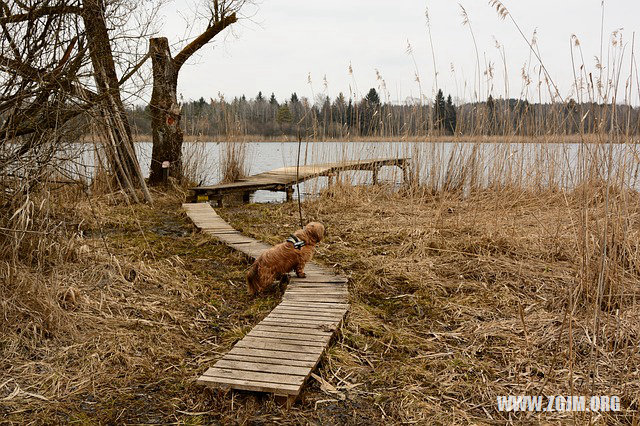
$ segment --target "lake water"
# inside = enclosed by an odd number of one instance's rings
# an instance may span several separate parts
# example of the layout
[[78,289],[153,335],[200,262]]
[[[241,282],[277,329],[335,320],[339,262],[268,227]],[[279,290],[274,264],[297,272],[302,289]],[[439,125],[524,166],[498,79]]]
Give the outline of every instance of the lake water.
[[[611,173],[619,179],[618,184],[639,189],[640,144],[599,145],[518,143],[487,144],[412,142],[303,142],[300,148],[300,165],[363,159],[411,157],[415,175],[420,181],[436,187],[448,181],[463,180],[455,171],[478,169],[479,183],[485,185],[497,181],[516,184],[525,182],[543,186],[572,187],[578,182],[582,167],[589,163],[598,165],[591,173],[597,173],[605,180],[611,164]],[[246,142],[246,162],[250,175],[282,167],[297,165],[298,142]],[[194,180],[205,185],[218,183],[221,177],[220,166],[226,143],[196,142],[183,144],[184,158]],[[93,175],[94,154],[85,145],[79,162],[73,164],[75,173],[87,176]],[[383,167],[379,175],[380,182],[399,187],[402,183],[402,171],[395,167]],[[152,143],[136,143],[136,150],[143,172],[148,177]],[[353,184],[366,184],[371,182],[372,172],[341,172],[341,178]],[[326,186],[326,177],[311,180],[300,185],[301,195],[311,194]],[[284,200],[284,193],[257,191],[252,198],[254,202],[275,202]]]

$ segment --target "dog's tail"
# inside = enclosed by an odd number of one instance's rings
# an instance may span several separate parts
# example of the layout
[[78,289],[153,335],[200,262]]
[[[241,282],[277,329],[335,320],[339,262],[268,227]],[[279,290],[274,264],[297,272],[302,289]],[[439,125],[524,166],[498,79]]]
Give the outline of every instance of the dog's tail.
[[256,261],[250,268],[246,275],[247,289],[249,295],[253,295],[257,293],[258,287],[257,285],[259,276],[258,271],[258,265]]

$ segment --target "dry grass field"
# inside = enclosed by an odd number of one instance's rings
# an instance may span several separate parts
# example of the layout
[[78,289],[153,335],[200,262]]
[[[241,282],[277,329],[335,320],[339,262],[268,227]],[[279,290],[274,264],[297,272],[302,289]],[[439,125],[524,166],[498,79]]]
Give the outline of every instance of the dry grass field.
[[[592,283],[598,279],[598,241],[591,239],[590,269],[583,269],[584,253],[578,233],[585,191],[536,193],[520,191],[479,192],[465,198],[455,194],[432,196],[377,187],[341,186],[303,204],[305,219],[324,222],[329,235],[318,251],[319,262],[338,268],[350,277],[351,312],[300,401],[288,412],[267,396],[214,391],[194,386],[195,377],[225,352],[278,303],[275,294],[249,299],[244,286],[244,273],[249,263],[240,255],[195,231],[179,207],[183,193],[157,197],[156,206],[123,206],[117,195],[103,196],[54,214],[76,223],[79,232],[65,242],[65,261],[43,266],[37,277],[32,270],[16,270],[3,285],[0,391],[0,414],[8,423],[212,423],[348,424],[417,423],[500,424],[507,420],[541,421],[568,420],[627,424],[638,420],[640,320],[636,302],[640,281],[637,254],[640,230],[637,194],[629,198],[624,244],[609,240],[610,254],[602,296],[594,299]],[[590,415],[583,413],[499,413],[496,406],[497,394],[588,395],[620,395],[622,412]],[[298,211],[295,204],[228,207],[220,213],[243,233],[277,244],[296,228]],[[601,222],[605,214],[598,201],[603,189],[593,189],[589,216]]]

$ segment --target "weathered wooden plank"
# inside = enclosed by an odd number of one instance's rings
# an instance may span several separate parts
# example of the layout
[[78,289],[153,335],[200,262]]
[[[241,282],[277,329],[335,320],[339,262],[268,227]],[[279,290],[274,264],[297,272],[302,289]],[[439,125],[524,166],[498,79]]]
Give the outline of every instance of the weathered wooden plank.
[[298,385],[277,384],[252,380],[243,380],[225,377],[214,377],[202,375],[197,379],[197,383],[202,385],[243,390],[262,392],[266,392],[278,394],[294,395],[298,395],[302,384]]
[[268,316],[268,318],[275,319],[288,319],[306,321],[318,321],[335,322],[341,320],[343,316],[341,315],[317,315],[310,312],[307,314],[295,312],[295,313],[290,312],[272,311]]
[[273,313],[288,315],[322,318],[326,318],[331,319],[344,316],[344,311],[323,311],[304,309],[299,310],[293,309],[288,309],[285,307],[279,307],[279,306],[270,311]]
[[307,311],[310,310],[326,312],[330,313],[337,312],[345,312],[348,307],[343,305],[345,303],[336,303],[332,304],[326,303],[301,302],[291,301],[283,301],[278,307],[286,309],[303,310]]
[[313,341],[326,344],[330,339],[332,335],[320,335],[308,334],[290,333],[279,331],[275,331],[257,330],[254,328],[245,336],[252,337],[277,338],[286,340],[308,342]]
[[290,366],[299,367],[304,367],[310,370],[310,369],[314,368],[317,362],[315,361],[306,361],[286,359],[282,359],[263,357],[259,356],[245,355],[241,355],[228,353],[221,359],[228,360],[232,360],[252,362],[267,364]]
[[292,325],[296,325],[313,326],[319,329],[325,330],[326,329],[334,329],[339,321],[320,321],[292,319],[274,318],[267,316],[261,323],[267,324],[278,325],[286,326],[288,324]]
[[311,370],[307,367],[300,367],[288,365],[276,365],[272,364],[249,361],[228,360],[224,358],[215,363],[214,367],[235,370],[249,371],[271,373],[307,377]]
[[279,306],[301,307],[308,308],[338,309],[342,309],[347,310],[349,306],[345,302],[327,303],[316,303],[309,301],[302,301],[304,302],[296,301],[283,301]]
[[346,302],[346,297],[320,296],[315,297],[312,295],[297,295],[289,294],[285,293],[283,297],[283,301],[311,302],[318,303],[342,303]]
[[211,367],[202,375],[206,377],[213,377],[230,378],[240,380],[245,380],[258,381],[273,384],[300,385],[304,382],[304,376],[260,372],[236,370],[216,367]]
[[295,360],[316,362],[320,357],[315,353],[301,353],[287,352],[271,349],[267,349],[251,348],[234,346],[229,352],[229,354],[248,356],[252,356],[270,358],[285,360]]
[[[326,347],[328,340],[323,341],[303,340],[293,340],[267,333],[267,336],[247,335],[242,339],[247,345],[253,345],[255,344],[260,345],[265,344],[264,348],[268,348],[268,345],[284,344],[285,345],[299,346],[307,348],[314,348],[314,350],[309,352],[314,353],[318,350],[322,350]],[[264,346],[251,346],[260,349]]]
[[346,283],[348,279],[333,275],[333,276],[322,274],[306,274],[306,278],[291,277],[290,280],[295,283],[297,282],[316,283]]
[[335,296],[341,297],[346,299],[346,296],[349,294],[345,291],[327,289],[303,288],[287,288],[288,293],[294,295],[308,295],[317,297],[330,296],[330,297]]
[[266,339],[250,338],[246,337],[238,342],[237,342],[235,346],[241,348],[241,347],[262,350],[271,350],[295,353],[302,353],[315,355],[317,358],[321,355],[323,348],[322,346],[310,346],[299,344],[282,343],[267,341]]
[[330,336],[334,333],[324,330],[315,326],[294,325],[288,324],[277,325],[268,322],[266,323],[261,322],[257,326],[253,328],[253,330],[264,331],[273,331],[287,333],[299,333],[309,335]]

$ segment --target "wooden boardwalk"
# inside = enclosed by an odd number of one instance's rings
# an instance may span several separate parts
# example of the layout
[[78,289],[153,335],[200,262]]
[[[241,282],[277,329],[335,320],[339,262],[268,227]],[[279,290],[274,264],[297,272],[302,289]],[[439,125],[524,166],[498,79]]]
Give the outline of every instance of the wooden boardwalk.
[[233,194],[241,194],[245,202],[249,201],[250,194],[257,190],[285,191],[289,201],[293,193],[293,186],[300,182],[326,175],[330,180],[342,171],[355,170],[369,170],[373,172],[373,182],[377,184],[379,169],[384,166],[396,166],[402,169],[404,181],[407,179],[407,158],[380,158],[376,159],[349,161],[300,166],[299,170],[294,166],[280,168],[243,178],[236,182],[209,186],[199,186],[190,189],[194,192],[193,201],[217,201],[221,207],[224,195]]
[[[272,393],[285,399],[288,407],[297,398],[306,380],[316,366],[348,309],[347,278],[336,275],[332,270],[310,262],[305,268],[306,278],[302,279],[292,277],[280,304],[258,324],[225,355],[199,377],[196,383],[220,388],[246,390]],[[207,202],[182,204],[185,211],[199,229],[252,258],[256,258],[271,246],[241,234],[224,221]]]

